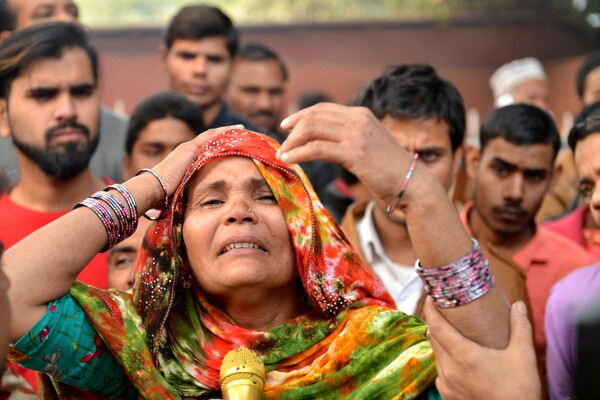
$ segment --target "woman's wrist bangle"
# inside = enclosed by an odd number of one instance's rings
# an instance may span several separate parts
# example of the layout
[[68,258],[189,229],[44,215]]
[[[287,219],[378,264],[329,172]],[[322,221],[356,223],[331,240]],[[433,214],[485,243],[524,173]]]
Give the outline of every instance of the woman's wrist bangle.
[[483,255],[476,240],[472,239],[474,245],[472,250],[455,262],[437,268],[429,269],[422,269],[417,259],[416,269],[423,282],[426,291],[432,298],[434,303],[439,307],[446,308],[464,305],[473,301],[487,293],[495,285],[495,278],[486,258]]
[[[100,252],[105,252],[124,239],[132,235],[137,228],[138,218],[136,205],[132,195],[125,188],[117,184],[108,187],[102,191],[97,192],[88,198],[77,204],[73,209],[84,206],[92,210],[98,217],[101,221],[107,233],[108,239],[107,244]],[[116,189],[125,199],[128,206],[127,209],[116,196],[107,191],[111,189]]]
[[100,201],[91,197],[90,197],[75,205],[74,209],[84,206],[92,210],[101,221],[106,231],[108,238],[107,244],[100,252],[105,252],[111,248],[124,238],[119,233],[119,227],[115,218],[109,209],[107,205]]
[[168,207],[168,203],[169,201],[166,186],[162,178],[154,171],[150,169],[142,169],[137,172],[135,176],[137,176],[145,172],[152,174],[158,181],[162,189],[164,196],[164,204],[163,208],[157,217],[151,217],[146,214],[143,215],[145,218],[152,221],[160,219],[162,217],[163,213]]
[[408,170],[402,185],[399,193],[394,199],[388,206],[386,210],[388,214],[392,213],[398,205],[410,181],[416,165],[416,163],[419,157],[419,153],[415,153],[411,164]]
[[[131,236],[137,228],[138,218],[138,214],[137,205],[134,198],[131,194],[126,188],[119,184],[113,184],[104,189],[104,192],[107,192],[111,189],[118,191],[125,200],[128,207],[128,214],[124,214],[128,217],[124,220],[125,226],[123,227],[126,237]],[[104,200],[101,196],[100,199]]]

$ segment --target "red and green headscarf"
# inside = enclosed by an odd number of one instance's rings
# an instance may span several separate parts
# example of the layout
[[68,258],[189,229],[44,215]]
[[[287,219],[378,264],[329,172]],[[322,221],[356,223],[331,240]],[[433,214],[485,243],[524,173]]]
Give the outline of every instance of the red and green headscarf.
[[[208,395],[217,390],[220,365],[225,354],[234,348],[245,347],[256,351],[264,361],[267,372],[266,398],[329,398],[334,399],[357,398],[414,398],[432,384],[435,377],[434,359],[429,342],[425,337],[425,325],[419,320],[392,309],[393,300],[369,268],[362,264],[358,255],[316,196],[307,178],[300,168],[277,160],[275,154],[279,145],[268,137],[246,130],[231,130],[218,136],[199,151],[161,219],[152,226],[145,237],[138,263],[135,285],[131,294],[107,291],[76,285],[71,292],[81,304],[136,388],[147,398],[172,398]],[[229,156],[250,157],[274,193],[287,225],[296,253],[296,261],[302,288],[298,293],[312,310],[267,331],[248,330],[236,325],[225,313],[210,304],[198,286],[184,288],[182,276],[188,275],[182,233],[185,191],[192,177],[204,165],[214,159]]]

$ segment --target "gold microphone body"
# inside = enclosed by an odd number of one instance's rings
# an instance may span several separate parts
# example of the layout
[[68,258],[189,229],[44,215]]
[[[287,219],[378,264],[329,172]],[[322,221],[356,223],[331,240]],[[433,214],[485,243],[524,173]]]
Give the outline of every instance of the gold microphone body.
[[264,364],[256,352],[246,348],[240,348],[229,351],[223,359],[220,372],[220,383],[222,395],[225,400],[258,400],[263,399],[263,390],[266,378]]

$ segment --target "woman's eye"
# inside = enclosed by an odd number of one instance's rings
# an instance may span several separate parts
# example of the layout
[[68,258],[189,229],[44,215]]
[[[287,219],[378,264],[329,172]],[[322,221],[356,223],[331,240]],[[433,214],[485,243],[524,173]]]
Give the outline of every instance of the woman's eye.
[[258,197],[259,202],[260,201],[269,202],[277,202],[276,198],[273,194],[269,194],[267,195],[263,195]]
[[208,207],[218,205],[224,202],[221,201],[216,199],[210,199],[212,200],[208,200],[201,203],[201,207]]

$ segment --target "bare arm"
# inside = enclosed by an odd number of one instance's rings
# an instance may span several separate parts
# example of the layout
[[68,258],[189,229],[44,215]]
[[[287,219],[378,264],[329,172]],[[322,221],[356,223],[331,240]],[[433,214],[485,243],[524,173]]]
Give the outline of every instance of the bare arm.
[[[12,310],[11,337],[13,341],[18,339],[31,329],[45,313],[47,303],[66,294],[81,271],[107,243],[107,233],[102,223],[92,210],[81,206],[31,234],[5,252],[3,256],[4,268],[11,283],[8,294]],[[199,148],[216,134],[232,127],[226,127],[205,132],[190,142],[181,144],[164,160],[152,169],[163,178],[170,196],[179,184],[187,167]],[[122,183],[134,197],[140,215],[154,207],[160,208],[164,199],[163,191],[155,177],[147,172]]]
[[532,328],[527,315],[527,308],[521,300],[512,306],[510,316],[510,341],[506,349],[498,350],[483,347],[466,338],[447,322],[429,298],[425,305],[425,314],[429,325],[431,342],[436,356],[436,368],[439,374],[435,384],[445,400],[463,399],[500,400],[516,399],[536,400],[541,398],[541,385],[537,369],[535,352],[533,346]]
[[[370,189],[374,196],[389,204],[399,192],[406,173],[413,158],[391,135],[368,109],[360,107],[348,107],[336,104],[319,104],[290,116],[281,126],[292,131],[282,146],[279,156],[286,162],[302,162],[320,159],[340,164],[353,173]],[[404,213],[415,250],[424,268],[433,268],[455,261],[472,250],[472,243],[460,220],[457,212],[439,181],[425,168],[417,164],[411,181],[398,207],[399,211]],[[509,305],[500,290],[493,288],[487,294],[464,306],[440,309],[444,316],[467,337],[485,346],[500,348],[508,344],[509,324]]]

